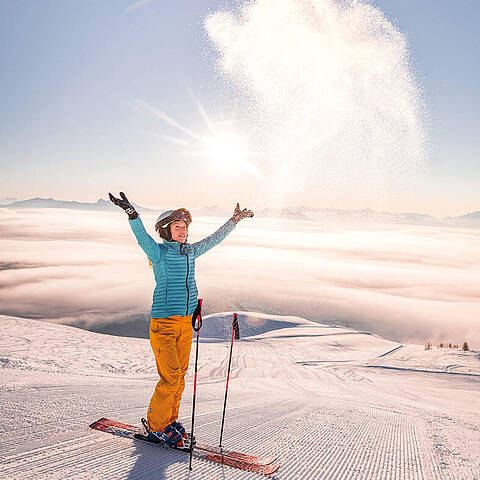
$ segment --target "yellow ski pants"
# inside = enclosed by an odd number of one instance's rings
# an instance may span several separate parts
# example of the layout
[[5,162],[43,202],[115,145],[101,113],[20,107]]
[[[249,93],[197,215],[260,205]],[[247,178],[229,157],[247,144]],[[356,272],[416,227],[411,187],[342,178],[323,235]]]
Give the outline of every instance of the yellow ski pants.
[[186,316],[174,316],[166,318],[151,318],[150,327],[150,343],[155,356],[157,369],[160,379],[157,384],[149,405],[147,420],[149,428],[153,431],[159,431],[178,419],[178,415],[181,397],[185,386],[184,378],[188,368],[193,335],[192,322],[192,315]]

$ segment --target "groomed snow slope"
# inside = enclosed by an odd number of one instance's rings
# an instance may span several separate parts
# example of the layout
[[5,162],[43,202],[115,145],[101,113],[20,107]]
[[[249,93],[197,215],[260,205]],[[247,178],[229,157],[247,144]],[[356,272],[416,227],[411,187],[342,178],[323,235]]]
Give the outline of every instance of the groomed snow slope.
[[[425,352],[415,345],[402,346],[368,333],[312,323],[297,317],[278,317],[244,312],[239,315],[241,334],[261,333],[245,337],[235,343],[224,439],[225,446],[249,453],[267,456],[277,455],[280,467],[274,479],[392,479],[479,480],[480,422],[480,361],[478,353],[442,350]],[[88,424],[104,416],[136,425],[144,414],[157,378],[148,340],[102,335],[69,327],[10,317],[0,316],[2,331],[0,343],[0,400],[1,419],[0,478],[148,479],[152,478],[220,480],[256,478],[257,475],[197,460],[192,473],[188,472],[188,457],[184,454],[90,430]],[[205,339],[200,345],[196,432],[199,439],[211,443],[218,442],[229,348],[231,314],[225,313],[205,318]],[[188,425],[191,412],[192,368],[189,372],[180,417]]]

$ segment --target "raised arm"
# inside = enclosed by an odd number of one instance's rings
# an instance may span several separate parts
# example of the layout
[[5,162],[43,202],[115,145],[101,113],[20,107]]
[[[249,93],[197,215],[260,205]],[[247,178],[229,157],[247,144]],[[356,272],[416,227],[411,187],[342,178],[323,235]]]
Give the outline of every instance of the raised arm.
[[194,253],[195,257],[198,257],[220,243],[235,227],[238,222],[243,219],[249,217],[253,217],[253,211],[246,209],[241,210],[238,203],[237,204],[233,216],[227,222],[211,235],[200,241],[193,244]]
[[162,246],[157,243],[146,231],[144,227],[143,223],[140,217],[133,220],[129,219],[129,223],[132,230],[136,238],[138,243],[149,259],[153,263],[158,262],[162,254]]
[[218,244],[235,228],[236,224],[230,219],[215,232],[211,235],[198,242],[194,243],[192,246],[194,250],[194,255],[196,258],[205,253]]
[[128,214],[130,226],[136,238],[138,243],[149,259],[152,263],[157,262],[162,254],[161,246],[147,233],[141,220],[138,214],[123,192],[120,192],[121,198],[116,198],[109,192],[109,197],[112,202],[113,203],[121,208]]

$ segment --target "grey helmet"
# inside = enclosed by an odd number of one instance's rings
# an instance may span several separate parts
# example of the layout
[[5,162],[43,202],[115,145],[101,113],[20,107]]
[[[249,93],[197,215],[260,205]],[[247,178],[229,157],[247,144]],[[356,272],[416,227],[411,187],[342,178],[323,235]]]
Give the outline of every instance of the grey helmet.
[[155,225],[155,229],[158,233],[160,237],[168,241],[172,241],[171,232],[169,227],[172,222],[177,221],[185,221],[187,226],[188,227],[192,220],[192,216],[188,210],[184,208],[181,208],[176,210],[168,210],[164,212],[158,217]]

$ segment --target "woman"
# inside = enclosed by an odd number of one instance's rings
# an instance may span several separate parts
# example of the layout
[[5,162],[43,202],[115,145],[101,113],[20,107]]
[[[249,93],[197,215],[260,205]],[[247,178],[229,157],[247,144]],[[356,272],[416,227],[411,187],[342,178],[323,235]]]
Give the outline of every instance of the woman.
[[122,191],[119,199],[109,193],[110,200],[128,213],[130,226],[140,246],[146,254],[153,267],[156,283],[153,298],[150,327],[150,343],[154,353],[160,380],[157,384],[148,409],[146,427],[149,437],[154,440],[161,440],[172,446],[183,446],[186,438],[185,428],[177,421],[181,397],[185,386],[184,378],[188,368],[192,337],[192,315],[197,304],[198,293],[195,280],[195,259],[221,242],[235,227],[240,220],[253,216],[253,212],[246,209],[241,210],[237,202],[233,216],[211,236],[192,244],[187,244],[188,228],[192,220],[190,213],[184,208],[166,211],[157,218],[155,229],[163,240],[160,245],[147,233],[139,216]]

